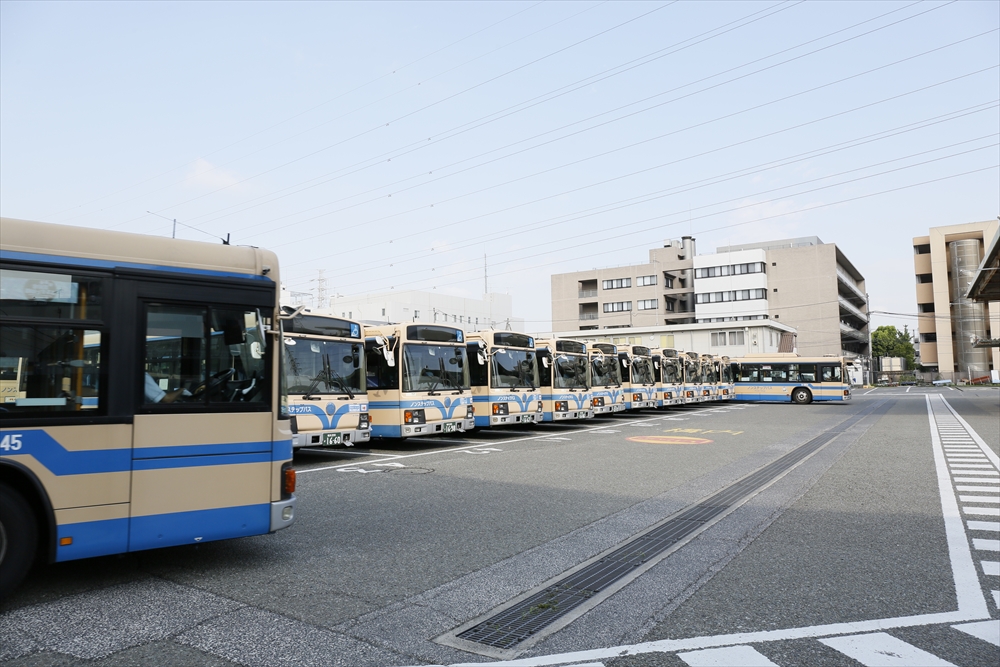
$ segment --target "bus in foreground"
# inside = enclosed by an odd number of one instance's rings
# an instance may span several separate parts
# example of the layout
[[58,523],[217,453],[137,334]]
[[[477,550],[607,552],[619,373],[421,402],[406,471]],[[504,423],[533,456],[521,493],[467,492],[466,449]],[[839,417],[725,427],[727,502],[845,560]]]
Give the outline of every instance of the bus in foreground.
[[484,428],[515,424],[533,424],[542,421],[542,397],[539,388],[539,373],[534,338],[522,333],[488,330],[467,334],[467,342],[472,396],[476,428]]
[[378,438],[403,438],[468,431],[475,428],[474,410],[470,384],[470,375],[464,329],[439,325],[414,323],[410,324],[388,324],[365,327],[365,357],[371,436]]
[[543,409],[543,421],[548,422],[592,418],[594,413],[589,382],[589,363],[587,345],[583,342],[564,339],[535,340],[539,361],[540,381]]
[[626,410],[635,410],[656,407],[656,399],[657,389],[653,369],[653,362],[650,349],[646,346],[634,345],[623,345],[618,347],[618,355],[621,362],[622,384],[622,390],[624,394]]
[[361,323],[312,312],[304,308],[294,309],[283,307],[283,335],[284,369],[293,448],[305,447],[352,446],[370,441],[370,427],[364,365],[364,343]]
[[0,357],[8,368],[18,368],[17,385],[0,403],[0,596],[13,589],[37,557],[54,562],[267,533],[289,526],[296,517],[291,435],[281,390],[277,257],[264,250],[15,220],[0,218]]
[[652,351],[652,356],[654,367],[654,379],[657,385],[657,396],[656,407],[665,407],[684,403],[683,392],[683,362],[675,349],[666,348]]
[[606,343],[591,343],[588,348],[591,367],[591,381],[592,403],[595,415],[616,413],[625,410],[625,398],[622,385],[621,363],[619,359],[617,345]]
[[800,357],[793,353],[778,353],[766,355],[750,355],[732,361],[735,378],[735,399],[746,401],[789,401],[799,404],[807,404],[813,401],[845,401],[851,399],[851,389],[846,375],[844,358],[840,357]]

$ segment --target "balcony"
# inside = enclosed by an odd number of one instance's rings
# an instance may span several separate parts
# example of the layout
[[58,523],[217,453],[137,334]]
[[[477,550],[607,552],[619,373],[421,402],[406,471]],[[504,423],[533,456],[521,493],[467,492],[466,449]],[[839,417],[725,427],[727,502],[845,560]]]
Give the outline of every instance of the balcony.
[[850,338],[867,343],[868,339],[868,335],[865,333],[843,322],[840,322],[840,330],[842,338]]
[[865,293],[860,289],[854,279],[845,272],[838,266],[836,270],[837,276],[840,283],[843,284],[852,295],[864,301],[866,297]]
[[596,297],[598,292],[596,288],[591,290],[590,289],[586,290],[578,290],[578,298],[589,298]]
[[594,320],[598,319],[599,315],[598,313],[579,313],[579,320]]
[[839,305],[842,310],[864,322],[868,321],[868,315],[841,296],[838,300]]

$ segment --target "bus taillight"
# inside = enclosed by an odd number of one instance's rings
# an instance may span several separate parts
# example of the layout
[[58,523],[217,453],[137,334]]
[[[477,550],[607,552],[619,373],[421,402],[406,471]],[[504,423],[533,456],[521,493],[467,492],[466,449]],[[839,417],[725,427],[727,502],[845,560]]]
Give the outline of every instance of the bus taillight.
[[282,494],[283,498],[287,498],[294,494],[296,486],[296,471],[289,463],[282,467]]

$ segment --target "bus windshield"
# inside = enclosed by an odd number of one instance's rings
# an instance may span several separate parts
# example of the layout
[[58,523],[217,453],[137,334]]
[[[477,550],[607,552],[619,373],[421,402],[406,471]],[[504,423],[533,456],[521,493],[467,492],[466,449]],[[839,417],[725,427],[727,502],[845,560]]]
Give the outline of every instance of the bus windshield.
[[617,357],[611,356],[595,357],[592,362],[593,376],[593,386],[602,386],[606,387],[614,385],[621,386],[621,376]]
[[637,357],[633,359],[631,367],[633,384],[650,385],[654,383],[652,366],[650,358],[641,357]]
[[666,384],[673,384],[679,382],[679,368],[677,359],[668,358],[664,358],[661,363],[662,375],[662,382]]
[[492,380],[491,387],[496,388],[516,388],[521,387],[535,389],[539,384],[538,369],[535,362],[535,353],[529,350],[507,349],[498,349],[492,353]]
[[461,390],[470,388],[470,378],[465,347],[452,345],[435,345],[406,343],[403,348],[404,365],[403,370],[403,391],[433,391],[440,388]]
[[553,372],[554,386],[561,389],[578,388],[587,388],[587,359],[583,356],[561,354],[555,358]]
[[299,394],[308,395],[313,393],[336,394],[347,394],[366,393],[361,372],[362,345],[358,342],[336,341],[316,339],[285,337],[285,350],[287,389],[290,394]]

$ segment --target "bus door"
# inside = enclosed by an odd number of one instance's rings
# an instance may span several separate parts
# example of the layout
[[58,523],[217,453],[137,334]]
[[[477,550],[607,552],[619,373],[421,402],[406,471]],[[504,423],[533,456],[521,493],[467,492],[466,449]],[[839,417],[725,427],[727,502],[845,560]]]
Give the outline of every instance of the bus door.
[[[133,475],[129,551],[264,533],[269,532],[273,460],[290,459],[290,452],[273,452],[272,433],[271,351],[265,338],[261,312],[274,312],[273,285],[270,290],[247,294],[245,305],[219,305],[209,289],[184,288],[185,297],[204,291],[204,302],[180,303],[169,299],[171,287],[142,285],[137,313],[140,319],[137,357],[140,361],[135,378],[136,409],[132,447]],[[233,302],[232,290],[227,290],[228,302]]]

